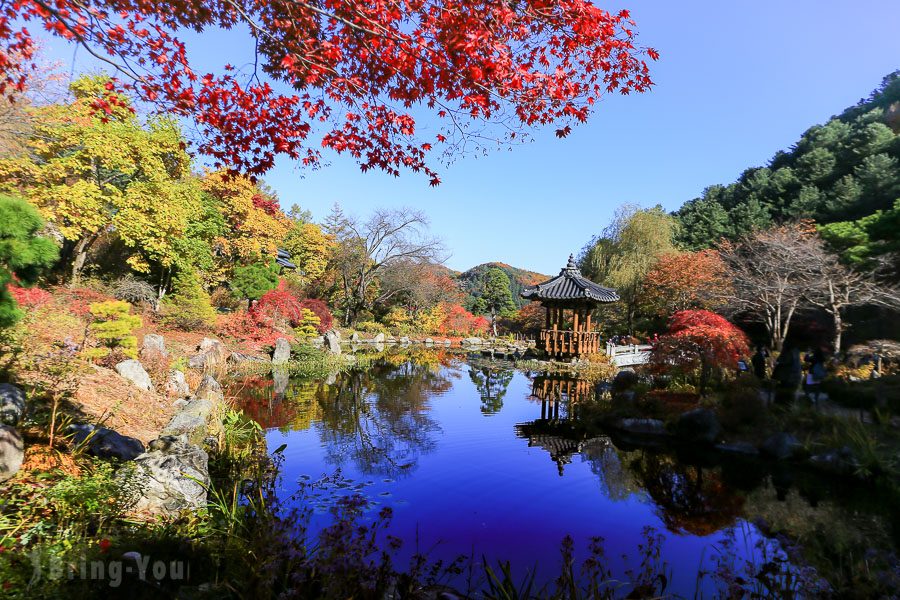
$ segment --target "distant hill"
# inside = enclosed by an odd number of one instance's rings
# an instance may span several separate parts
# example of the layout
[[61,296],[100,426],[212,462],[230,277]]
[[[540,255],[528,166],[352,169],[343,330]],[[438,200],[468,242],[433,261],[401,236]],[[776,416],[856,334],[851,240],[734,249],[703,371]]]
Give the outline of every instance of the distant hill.
[[510,277],[510,286],[514,301],[519,308],[527,302],[519,296],[524,287],[534,285],[550,278],[549,276],[527,270],[514,267],[504,263],[496,262],[490,262],[478,265],[458,275],[457,278],[466,294],[472,298],[476,295],[485,274],[491,267],[501,268]]

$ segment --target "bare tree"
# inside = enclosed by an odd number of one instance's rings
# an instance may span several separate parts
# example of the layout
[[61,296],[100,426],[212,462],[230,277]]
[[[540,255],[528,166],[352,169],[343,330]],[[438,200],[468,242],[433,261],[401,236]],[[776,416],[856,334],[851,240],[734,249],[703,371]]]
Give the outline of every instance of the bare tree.
[[768,334],[770,348],[780,352],[788,334],[792,318],[805,303],[812,276],[808,258],[815,231],[805,224],[801,223],[755,232],[734,243],[725,241],[719,249],[722,258],[728,267],[733,283],[732,289],[724,293],[723,297],[732,311],[750,314],[762,321]]
[[828,250],[821,238],[815,237],[805,247],[808,253],[805,260],[811,272],[810,283],[805,294],[806,299],[812,304],[822,309],[832,317],[834,329],[833,348],[836,353],[841,350],[842,334],[847,327],[842,314],[848,307],[864,305],[878,305],[893,308],[900,308],[900,291],[896,287],[877,281],[877,271],[859,271],[842,263],[836,255]]
[[[345,216],[337,206],[325,223],[326,230],[336,241],[331,261],[337,273],[344,301],[344,325],[351,325],[357,320],[359,313],[372,307],[376,301],[387,300],[372,293],[373,285],[383,273],[406,264],[443,261],[443,247],[440,241],[428,234],[428,219],[419,211],[407,208],[376,210],[369,219],[361,223],[351,217]],[[395,286],[391,293],[398,293],[404,286]]]

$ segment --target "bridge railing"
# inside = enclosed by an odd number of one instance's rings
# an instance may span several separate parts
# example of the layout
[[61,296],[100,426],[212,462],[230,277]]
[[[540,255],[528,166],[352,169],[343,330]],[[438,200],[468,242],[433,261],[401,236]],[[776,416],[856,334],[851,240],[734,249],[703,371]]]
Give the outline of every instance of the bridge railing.
[[616,345],[608,342],[606,346],[606,352],[611,362],[617,366],[626,366],[640,364],[646,364],[649,360],[653,346],[648,344],[640,345],[631,344],[629,345]]

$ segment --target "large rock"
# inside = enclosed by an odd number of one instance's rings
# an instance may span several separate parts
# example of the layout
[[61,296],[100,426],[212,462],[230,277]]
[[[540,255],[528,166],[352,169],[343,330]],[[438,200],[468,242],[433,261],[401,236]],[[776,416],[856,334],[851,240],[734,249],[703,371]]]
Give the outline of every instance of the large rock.
[[193,443],[202,444],[210,435],[215,436],[220,432],[221,426],[220,418],[224,401],[224,396],[221,387],[213,377],[207,374],[202,380],[194,394],[194,398],[182,407],[172,418],[162,431],[161,436],[181,437]]
[[184,398],[190,395],[190,389],[185,377],[184,372],[177,370],[172,370],[169,374],[166,381],[165,390],[166,395],[173,398]]
[[386,337],[384,333],[377,333],[372,340],[373,343],[377,344],[382,343],[382,345],[385,341]]
[[0,386],[0,423],[13,426],[17,425],[24,415],[26,403],[26,399],[23,390],[16,386],[8,383],[2,383]]
[[614,393],[629,389],[638,383],[638,376],[634,371],[622,369],[618,371],[614,377],[612,383],[612,389]]
[[462,340],[460,344],[467,346],[478,346],[482,345],[483,341],[480,337],[470,337]]
[[789,459],[797,455],[801,449],[801,445],[797,438],[791,434],[785,432],[781,432],[771,435],[760,447],[760,451],[768,457],[780,460],[784,460]]
[[277,338],[274,349],[272,356],[272,364],[286,364],[290,359],[290,355],[291,351],[290,344],[286,338]]
[[204,338],[201,342],[198,348],[199,353],[189,359],[189,367],[196,369],[216,369],[225,366],[230,355],[228,349],[219,341],[213,338]]
[[832,474],[847,476],[854,475],[858,470],[860,465],[858,460],[851,449],[845,446],[837,450],[830,450],[824,453],[810,457],[809,462],[813,467]]
[[220,403],[224,401],[224,394],[221,386],[213,376],[208,374],[203,377],[194,394],[195,398],[208,400],[215,403]]
[[702,408],[697,408],[681,415],[676,424],[676,435],[683,440],[688,442],[702,444],[713,444],[721,434],[722,428],[714,412],[708,409]]
[[153,391],[153,385],[149,375],[138,360],[130,359],[122,362],[115,365],[116,372],[122,377],[130,381],[139,388],[149,391]]
[[666,435],[665,425],[662,421],[657,419],[637,418],[626,418],[617,420],[614,427],[628,433],[639,435],[659,436]]
[[68,429],[73,433],[73,441],[78,445],[85,444],[88,453],[97,457],[107,459],[112,458],[122,461],[134,460],[138,456],[144,453],[145,449],[141,441],[131,437],[122,435],[115,431],[104,427],[96,427],[90,424],[71,424]]
[[341,355],[340,338],[340,334],[335,330],[329,330],[324,336],[325,347],[330,354]]
[[23,439],[16,429],[7,425],[0,425],[0,482],[6,481],[15,475],[21,467],[24,457],[24,444]]
[[353,332],[350,337],[350,343],[353,344],[358,344],[360,341],[360,337],[358,333],[357,332]]
[[411,339],[407,336],[403,336],[399,338],[399,344],[402,345],[406,346],[411,344]]
[[141,356],[147,358],[164,358],[168,356],[168,353],[165,347],[165,341],[163,336],[156,334],[148,334],[144,336],[141,351]]
[[161,515],[173,515],[184,509],[193,510],[205,507],[207,498],[206,490],[209,485],[208,454],[197,445],[189,444],[170,436],[162,436],[150,443],[149,451],[136,458],[133,468],[123,472],[129,486],[133,486],[138,495],[134,508],[139,511]]
[[424,340],[424,344],[427,346],[432,346],[434,345],[434,341],[433,339],[429,337]]

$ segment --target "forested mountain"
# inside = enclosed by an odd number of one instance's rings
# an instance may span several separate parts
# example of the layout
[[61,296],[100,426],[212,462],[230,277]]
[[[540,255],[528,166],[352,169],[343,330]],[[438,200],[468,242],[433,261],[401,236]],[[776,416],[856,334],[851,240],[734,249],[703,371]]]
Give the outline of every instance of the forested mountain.
[[821,125],[810,127],[790,150],[777,152],[764,167],[746,169],[735,182],[728,185],[713,185],[705,189],[700,197],[686,202],[675,214],[682,226],[679,241],[687,248],[696,250],[711,246],[723,237],[733,239],[753,230],[796,219],[812,219],[821,224],[834,224],[822,229],[823,236],[844,252],[847,259],[858,260],[892,249],[896,244],[896,225],[900,225],[900,121],[900,70],[883,78],[881,85],[867,98]]
[[491,262],[478,265],[458,275],[458,278],[467,297],[466,304],[470,304],[479,293],[486,273],[492,268],[499,268],[506,273],[510,281],[510,290],[515,304],[519,308],[528,302],[520,297],[520,293],[524,287],[534,285],[550,278],[538,273],[514,267],[504,263],[496,262]]

